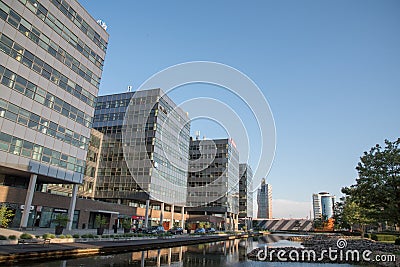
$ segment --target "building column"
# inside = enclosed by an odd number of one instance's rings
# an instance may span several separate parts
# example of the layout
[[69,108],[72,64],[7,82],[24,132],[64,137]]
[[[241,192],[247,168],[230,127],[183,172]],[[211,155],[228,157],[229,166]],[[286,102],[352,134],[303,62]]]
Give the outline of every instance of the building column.
[[165,203],[163,202],[161,204],[160,219],[160,223],[161,227],[163,225],[164,215]]
[[238,229],[239,220],[239,216],[237,213],[235,216],[236,220],[235,221],[235,231],[239,230]]
[[147,228],[148,227],[149,213],[150,200],[146,200],[146,204],[145,215],[145,226],[143,227]]
[[228,223],[227,224],[228,217],[227,212],[225,212],[225,216],[223,217],[225,217],[224,224],[224,231],[225,231],[229,230],[227,229]]
[[169,229],[173,228],[174,226],[174,204],[172,204],[171,207],[171,223]]
[[76,203],[78,187],[78,184],[73,184],[72,192],[72,196],[71,198],[69,207],[68,212],[68,219],[69,221],[67,223],[67,229],[69,232],[72,228],[74,214]]
[[31,174],[26,196],[24,205],[24,209],[22,213],[22,219],[21,217],[20,227],[24,230],[27,226],[28,221],[30,212],[30,208],[31,206],[35,188],[37,177],[37,175],[35,174]]
[[184,228],[185,216],[185,208],[186,207],[182,206],[181,215],[181,228]]

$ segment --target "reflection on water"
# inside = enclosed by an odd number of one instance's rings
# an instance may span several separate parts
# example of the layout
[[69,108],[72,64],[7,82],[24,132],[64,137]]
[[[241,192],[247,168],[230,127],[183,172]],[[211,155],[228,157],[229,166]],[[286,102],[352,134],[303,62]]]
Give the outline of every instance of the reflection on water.
[[259,247],[264,247],[264,246],[277,248],[280,247],[303,247],[299,241],[290,241],[289,239],[294,236],[290,235],[279,235],[272,234],[264,236],[258,238],[258,241]]
[[[246,259],[246,254],[255,248],[266,244],[275,246],[279,243],[284,243],[292,246],[300,244],[299,243],[288,241],[287,238],[278,238],[271,235],[268,239],[264,237],[254,241],[253,238],[232,240],[202,244],[161,249],[127,253],[97,256],[40,263],[28,264],[31,266],[56,266],[60,267],[69,266],[94,266],[98,267],[107,266],[117,267],[128,266],[186,266],[195,267],[230,266],[245,267],[274,266],[327,266],[327,264],[293,263],[277,263],[255,262]],[[329,263],[328,266],[336,266]],[[351,265],[339,265],[342,267]]]

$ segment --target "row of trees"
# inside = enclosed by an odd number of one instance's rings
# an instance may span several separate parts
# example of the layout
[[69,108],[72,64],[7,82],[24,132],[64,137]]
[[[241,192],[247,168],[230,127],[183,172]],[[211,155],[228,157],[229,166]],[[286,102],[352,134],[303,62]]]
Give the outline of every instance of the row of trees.
[[358,177],[356,180],[356,184],[342,188],[342,192],[345,196],[341,200],[335,207],[335,224],[341,228],[351,228],[352,225],[356,224],[360,226],[362,233],[366,225],[384,223],[391,225],[400,225],[400,138],[393,142],[386,140],[384,148],[378,144],[363,154],[356,168],[358,172]]

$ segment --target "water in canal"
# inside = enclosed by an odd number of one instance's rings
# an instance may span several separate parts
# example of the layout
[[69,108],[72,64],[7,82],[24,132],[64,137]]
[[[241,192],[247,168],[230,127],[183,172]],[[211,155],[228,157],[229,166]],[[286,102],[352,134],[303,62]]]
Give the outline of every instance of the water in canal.
[[328,267],[334,266],[347,267],[355,265],[341,264],[319,264],[301,263],[259,262],[251,261],[246,258],[246,254],[258,246],[263,246],[267,243],[268,246],[276,247],[289,246],[302,246],[297,242],[288,241],[288,236],[269,235],[258,239],[248,238],[202,244],[169,248],[119,254],[103,255],[88,257],[54,261],[49,261],[41,263],[20,264],[15,266],[50,267],[78,266],[85,267],[93,266],[100,267],[117,267],[130,266],[134,267],[151,266],[207,267],[222,266],[249,267],[274,266],[291,267],[297,266],[304,267],[308,266],[317,267]]

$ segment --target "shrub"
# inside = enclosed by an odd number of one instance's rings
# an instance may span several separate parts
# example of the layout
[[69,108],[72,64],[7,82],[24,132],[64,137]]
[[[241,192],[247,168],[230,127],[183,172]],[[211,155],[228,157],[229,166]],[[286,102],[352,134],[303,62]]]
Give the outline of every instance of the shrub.
[[400,245],[400,238],[397,238],[395,241],[395,245]]
[[94,235],[92,234],[88,234],[88,238],[94,238]]
[[89,238],[89,234],[84,234],[80,237],[85,238]]
[[72,235],[68,234],[67,233],[66,238],[72,238]]
[[58,238],[63,239],[65,239],[65,235],[59,235]]
[[6,236],[0,235],[0,240],[7,240],[7,237]]
[[94,235],[94,236],[92,237],[96,239],[100,237],[98,235]]
[[44,234],[43,235],[43,239],[47,239],[51,238],[51,234],[50,233],[46,233]]
[[0,209],[0,227],[8,227],[8,225],[11,221],[11,219],[14,215],[13,211],[7,208],[6,204],[3,203]]
[[67,215],[63,214],[58,214],[54,220],[53,218],[53,222],[56,223],[57,223],[58,226],[61,226],[66,227],[68,222],[69,222],[69,219]]
[[364,238],[369,238],[369,234],[367,233],[365,233],[364,236]]
[[32,236],[31,235],[27,233],[24,233],[20,235],[20,239],[32,239]]
[[371,239],[377,241],[378,241],[378,236],[375,234],[371,234]]
[[10,240],[16,240],[17,238],[15,235],[11,235],[7,238]]
[[384,234],[379,234],[377,235],[378,237],[378,241],[395,241],[397,237],[396,235]]
[[79,234],[75,234],[74,233],[73,238],[80,238],[80,235]]

